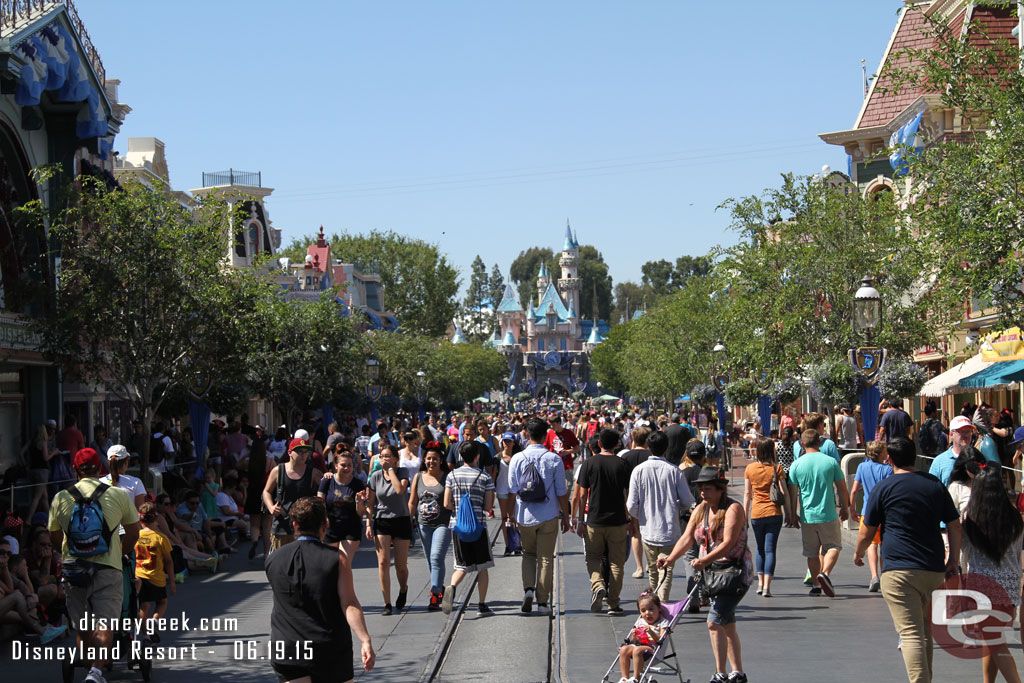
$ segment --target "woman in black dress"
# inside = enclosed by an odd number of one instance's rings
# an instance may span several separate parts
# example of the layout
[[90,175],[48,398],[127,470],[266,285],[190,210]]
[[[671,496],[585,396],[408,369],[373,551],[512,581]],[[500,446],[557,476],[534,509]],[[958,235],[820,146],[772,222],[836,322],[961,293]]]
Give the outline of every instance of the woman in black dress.
[[251,536],[252,542],[247,556],[251,561],[256,555],[257,547],[261,540],[264,555],[266,555],[270,536],[271,516],[266,514],[262,498],[262,494],[268,476],[274,465],[273,460],[267,457],[266,442],[257,439],[253,441],[252,447],[248,454],[239,465],[239,470],[248,473],[249,483],[243,508],[245,514],[249,514]]

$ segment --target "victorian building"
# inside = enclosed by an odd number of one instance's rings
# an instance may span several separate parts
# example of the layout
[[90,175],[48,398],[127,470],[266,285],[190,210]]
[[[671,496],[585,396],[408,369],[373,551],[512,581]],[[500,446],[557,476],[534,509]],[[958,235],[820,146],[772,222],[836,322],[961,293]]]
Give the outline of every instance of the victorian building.
[[63,389],[58,370],[41,355],[40,341],[31,331],[27,320],[42,312],[46,297],[37,293],[39,283],[51,290],[55,287],[61,249],[44,230],[15,220],[14,211],[24,203],[41,197],[48,202],[61,193],[41,193],[29,171],[47,164],[57,165],[65,181],[81,174],[96,175],[109,185],[113,183],[111,154],[114,138],[130,108],[118,102],[116,79],[108,79],[101,58],[71,0],[58,1],[0,3],[0,211],[0,358],[0,471],[11,463],[35,426],[63,416]]

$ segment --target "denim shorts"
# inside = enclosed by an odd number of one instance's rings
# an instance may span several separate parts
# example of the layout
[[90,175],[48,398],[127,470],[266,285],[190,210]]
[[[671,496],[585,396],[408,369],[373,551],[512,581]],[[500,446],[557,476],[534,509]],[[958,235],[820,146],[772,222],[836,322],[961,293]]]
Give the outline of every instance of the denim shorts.
[[722,595],[710,597],[710,606],[707,618],[707,623],[725,626],[736,622],[736,609],[743,596],[741,595]]

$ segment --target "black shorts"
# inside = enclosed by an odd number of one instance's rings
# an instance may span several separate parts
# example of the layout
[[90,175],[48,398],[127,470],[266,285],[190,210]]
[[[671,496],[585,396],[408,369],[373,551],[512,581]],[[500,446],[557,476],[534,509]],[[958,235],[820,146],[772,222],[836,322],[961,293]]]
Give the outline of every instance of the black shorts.
[[373,530],[375,535],[386,535],[399,540],[412,540],[412,533],[411,518],[407,516],[392,518],[375,518],[373,521]]
[[141,603],[154,602],[158,602],[167,598],[166,586],[157,586],[153,584],[148,580],[144,578],[140,578],[141,586],[138,595],[138,601]]
[[312,645],[312,659],[295,661],[272,661],[272,667],[281,683],[310,676],[312,683],[333,683],[337,681],[348,681],[354,679],[353,659],[351,634],[348,628],[344,628],[342,638],[332,643],[317,643]]
[[336,543],[342,540],[351,541],[359,541],[362,536],[362,520],[359,518],[351,520],[331,520],[324,538],[324,543]]

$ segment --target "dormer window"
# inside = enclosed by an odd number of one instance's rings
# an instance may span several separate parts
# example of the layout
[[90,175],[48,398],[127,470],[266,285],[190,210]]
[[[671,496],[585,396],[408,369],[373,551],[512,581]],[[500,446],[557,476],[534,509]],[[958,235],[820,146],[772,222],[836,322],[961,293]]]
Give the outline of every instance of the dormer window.
[[547,323],[548,329],[552,331],[556,329],[556,318],[554,313],[548,313],[547,318]]

